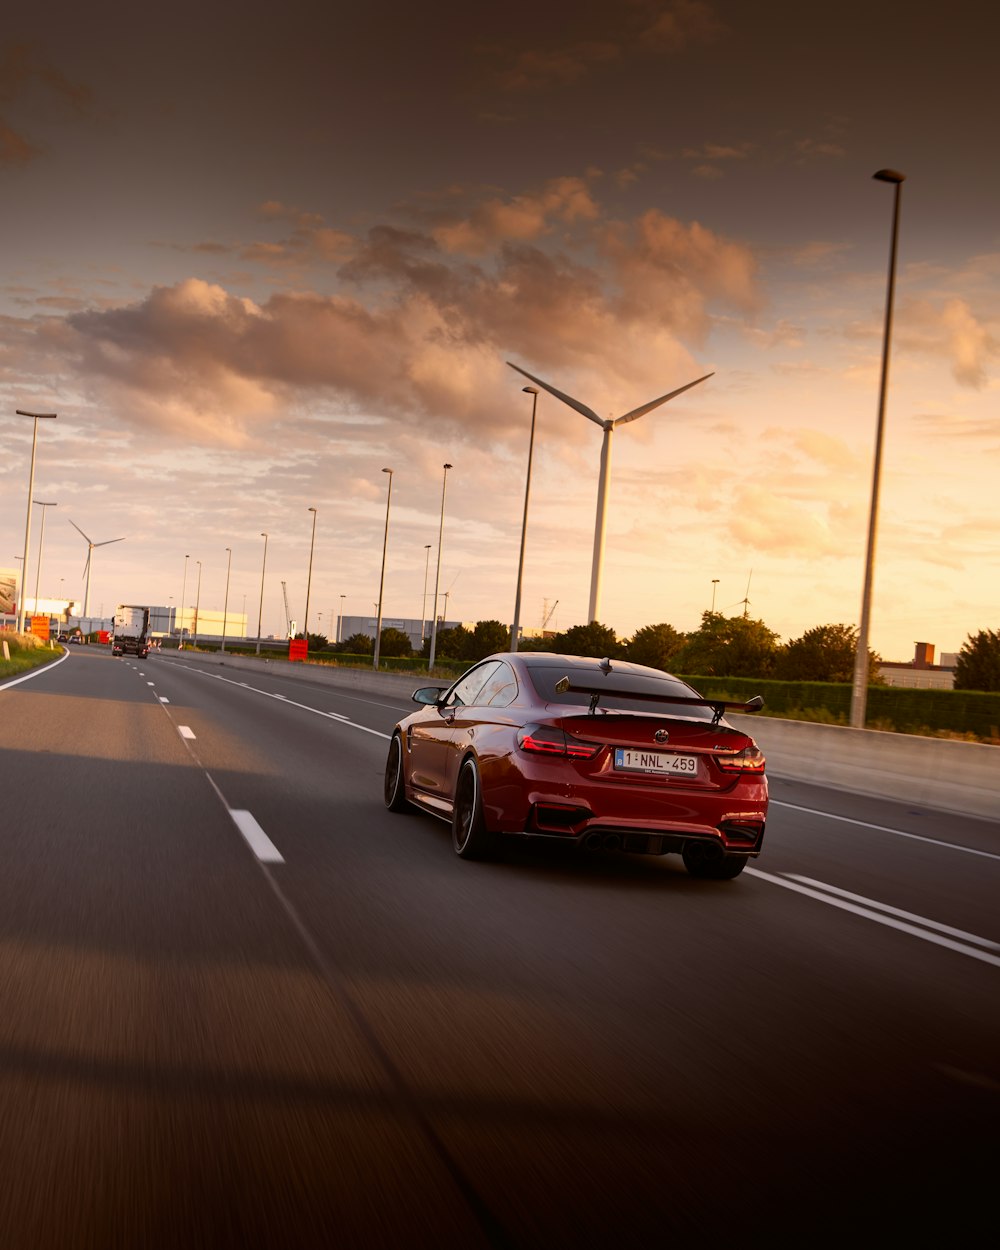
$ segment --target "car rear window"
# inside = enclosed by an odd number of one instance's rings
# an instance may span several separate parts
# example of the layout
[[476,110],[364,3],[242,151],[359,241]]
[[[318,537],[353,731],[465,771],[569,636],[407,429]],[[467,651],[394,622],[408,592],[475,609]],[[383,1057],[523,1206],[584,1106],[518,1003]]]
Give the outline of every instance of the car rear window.
[[[698,692],[680,680],[666,675],[662,677],[625,671],[612,671],[606,678],[595,662],[594,666],[563,665],[526,665],[531,681],[540,697],[547,702],[585,707],[589,705],[589,696],[571,691],[557,692],[555,686],[562,677],[568,676],[572,682],[595,687],[606,686],[610,692],[601,695],[597,708],[660,715],[667,713],[695,719],[712,720],[712,708],[667,703],[668,698],[699,698]],[[628,692],[658,695],[664,699],[663,709],[645,699],[629,699]]]

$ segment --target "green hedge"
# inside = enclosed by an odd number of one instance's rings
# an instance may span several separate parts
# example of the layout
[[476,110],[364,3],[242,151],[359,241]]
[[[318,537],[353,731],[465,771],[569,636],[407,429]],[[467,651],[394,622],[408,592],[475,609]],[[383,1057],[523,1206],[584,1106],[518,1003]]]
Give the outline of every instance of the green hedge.
[[[878,686],[869,686],[867,698],[867,727],[904,733],[971,736],[984,741],[1000,741],[1000,693]],[[684,676],[685,680],[707,697],[745,699],[759,693],[765,701],[765,715],[847,725],[850,720],[852,686],[844,683],[788,682],[765,679],[695,676]]]

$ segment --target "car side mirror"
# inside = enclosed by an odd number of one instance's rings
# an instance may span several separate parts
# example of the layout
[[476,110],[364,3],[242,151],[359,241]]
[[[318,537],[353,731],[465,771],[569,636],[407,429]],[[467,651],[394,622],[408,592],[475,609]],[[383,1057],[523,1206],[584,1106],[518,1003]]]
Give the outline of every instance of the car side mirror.
[[431,705],[437,705],[448,688],[434,687],[424,687],[415,691],[411,697],[413,702],[420,704]]

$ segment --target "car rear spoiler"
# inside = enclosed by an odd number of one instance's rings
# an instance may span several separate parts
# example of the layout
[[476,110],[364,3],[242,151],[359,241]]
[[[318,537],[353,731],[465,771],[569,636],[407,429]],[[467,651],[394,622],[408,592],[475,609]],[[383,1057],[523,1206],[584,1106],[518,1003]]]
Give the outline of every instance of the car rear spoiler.
[[713,724],[718,724],[727,709],[750,714],[759,711],[764,707],[764,699],[759,694],[746,701],[735,701],[695,697],[663,695],[628,690],[611,686],[592,686],[571,681],[567,675],[556,681],[555,690],[559,693],[571,692],[590,696],[590,713],[595,714],[600,697],[609,695],[661,704],[665,703],[712,708],[714,712]]

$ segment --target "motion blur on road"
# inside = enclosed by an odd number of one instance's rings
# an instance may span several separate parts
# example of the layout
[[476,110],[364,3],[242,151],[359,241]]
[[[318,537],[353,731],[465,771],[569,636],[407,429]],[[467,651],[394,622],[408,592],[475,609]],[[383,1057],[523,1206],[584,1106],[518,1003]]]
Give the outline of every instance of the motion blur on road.
[[910,1236],[960,1246],[993,1221],[1000,1079],[1000,824],[808,786],[771,773],[772,808],[763,855],[734,882],[695,881],[675,857],[654,860],[513,843],[499,863],[465,863],[452,854],[449,827],[426,816],[391,816],[381,803],[388,730],[412,705],[393,691],[362,693],[175,656],[113,658],[106,649],[80,648],[34,678],[0,688],[3,871],[0,875],[0,1239],[2,1247],[537,1247],[855,1243]]

